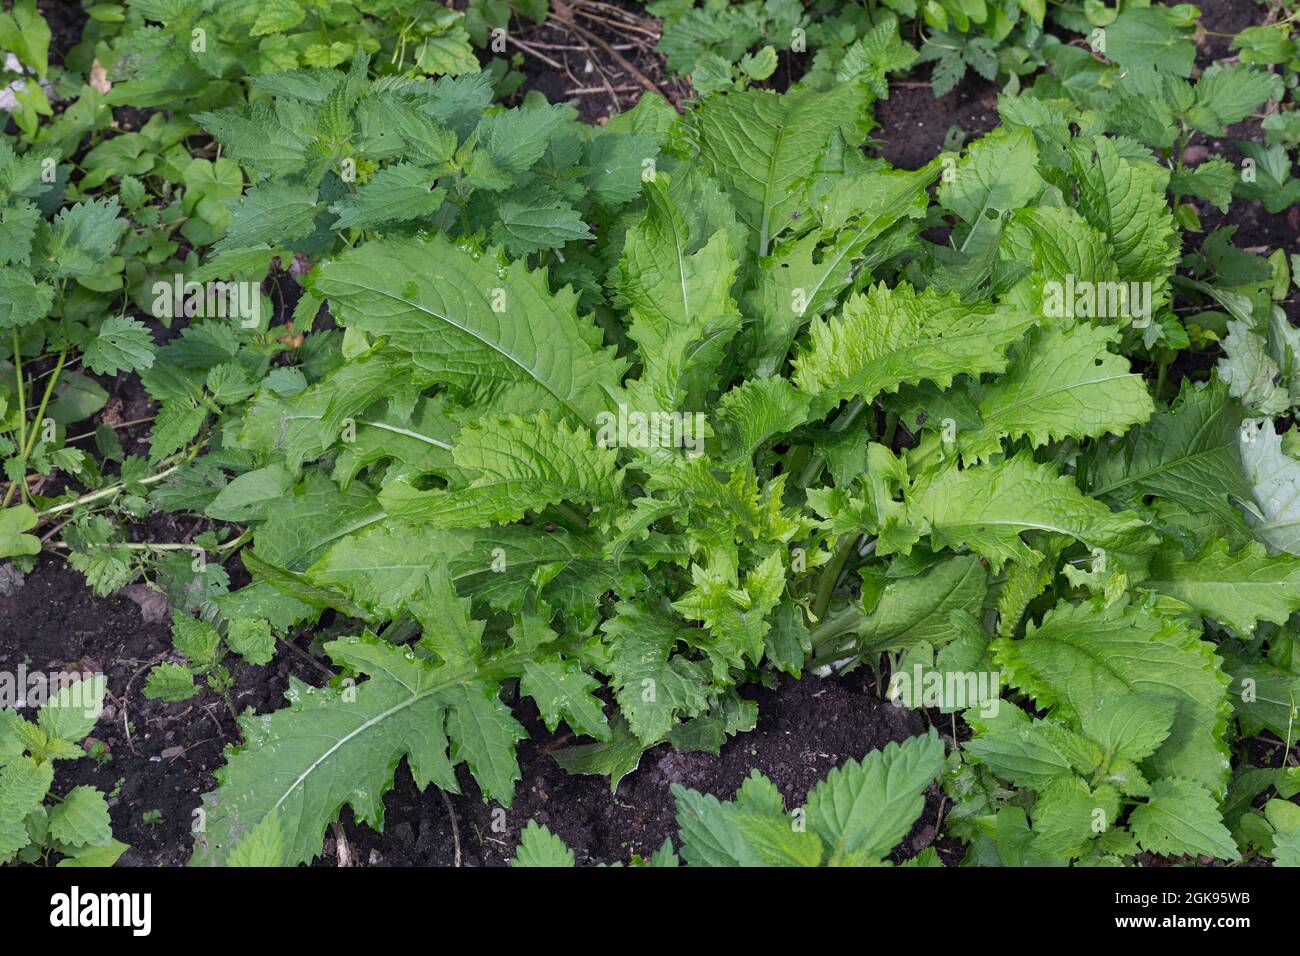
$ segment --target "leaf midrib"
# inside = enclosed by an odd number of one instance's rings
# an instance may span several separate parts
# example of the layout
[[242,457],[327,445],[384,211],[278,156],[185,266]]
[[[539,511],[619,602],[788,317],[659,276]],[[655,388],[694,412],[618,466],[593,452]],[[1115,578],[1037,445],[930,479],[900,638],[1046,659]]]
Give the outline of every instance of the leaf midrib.
[[443,322],[483,345],[515,366],[530,379],[539,385],[577,418],[584,421],[582,413],[565,397],[559,394],[550,383],[543,379],[537,370],[481,333],[430,307],[387,290],[379,288],[346,277],[335,281],[347,282],[357,288],[414,309]]

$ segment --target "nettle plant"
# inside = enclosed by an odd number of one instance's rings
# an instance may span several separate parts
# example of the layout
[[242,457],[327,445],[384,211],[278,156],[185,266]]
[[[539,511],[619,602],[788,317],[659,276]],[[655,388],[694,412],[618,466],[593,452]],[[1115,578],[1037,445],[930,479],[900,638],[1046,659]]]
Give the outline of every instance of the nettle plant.
[[724,0],[659,0],[646,6],[649,12],[663,18],[661,38],[657,46],[669,70],[690,78],[693,89],[702,96],[769,80],[777,70],[781,54],[810,59],[797,85],[825,91],[840,82],[860,80],[869,83],[878,98],[887,98],[886,75],[909,68],[918,59],[918,51],[900,37],[898,19],[889,9],[914,15],[916,8],[910,0],[876,7],[816,2],[806,5],[800,0],[749,1],[729,3]]
[[477,73],[479,67],[462,14],[432,0],[332,0],[328,3],[292,0],[129,0],[124,10],[94,18],[73,58],[93,56],[114,83],[106,98],[110,104],[188,112],[242,98],[241,82],[245,77],[309,68],[331,68],[352,63],[360,56],[373,56],[395,75],[411,70],[423,75]]
[[90,785],[78,785],[61,794],[52,793],[56,762],[87,757],[82,741],[92,731],[102,712],[106,680],[101,676],[87,677],[65,683],[40,707],[33,722],[11,709],[0,710],[0,862],[50,863],[57,856],[59,866],[112,866],[128,847],[112,837],[108,807],[104,793]]
[[[523,108],[493,109],[493,85],[488,74],[432,82],[403,78],[367,79],[367,57],[361,56],[347,73],[327,69],[255,77],[250,107],[198,114],[197,119],[255,180],[233,206],[231,224],[215,247],[214,269],[233,269],[255,262],[263,272],[271,255],[284,249],[316,255],[334,252],[379,231],[412,235],[436,231],[453,238],[485,234],[514,257],[563,247],[568,241],[592,238],[586,220],[600,223],[638,195],[641,175],[652,168],[673,114],[662,98],[649,97],[643,108],[600,129],[577,123],[573,108],[530,100]],[[299,313],[308,322],[319,299],[309,297]]]
[[[252,116],[211,120],[218,137],[283,114],[327,119],[352,133],[303,142],[302,157],[250,190],[299,189],[328,251],[307,277],[300,317],[327,305],[338,330],[309,332],[313,363],[277,369],[203,432],[207,447],[155,490],[237,525],[248,586],[189,593],[205,625],[188,668],[223,686],[219,656],[265,657],[269,635],[314,626],[341,674],[323,689],[293,681],[286,710],[241,719],[246,743],[233,750],[199,816],[193,862],[310,861],[341,806],[377,827],[396,763],[407,758],[416,782],[459,793],[462,763],[486,798],[509,806],[518,777],[516,700],[531,697],[544,723],[591,739],[554,754],[567,770],[621,779],[656,745],[711,751],[756,723],[755,705],[737,689],[768,674],[901,662],[937,679],[994,673],[1011,696],[898,693],[899,700],[965,712],[976,738],[949,757],[950,826],[977,862],[1127,861],[1138,852],[1238,857],[1227,823],[1270,845],[1279,824],[1243,809],[1228,819],[1228,723],[1289,736],[1286,705],[1299,683],[1286,621],[1300,605],[1300,546],[1285,534],[1295,464],[1216,373],[1169,394],[1166,368],[1191,337],[1172,305],[1182,237],[1167,197],[1172,171],[1131,139],[1033,114],[1035,99],[1003,100],[1004,127],[913,172],[860,153],[872,93],[863,82],[780,94],[752,90],[708,96],[681,118],[653,97],[596,133],[549,106],[480,115],[469,80],[387,86],[340,73],[269,78]],[[323,183],[355,146],[367,97],[414,143],[445,143],[439,162],[375,163],[374,178],[331,199]],[[421,220],[392,215],[414,202],[384,201],[368,226],[338,226],[385,170],[419,168],[419,195],[446,192]],[[542,216],[530,245],[502,218],[507,196],[551,189],[583,226],[567,234]],[[771,828],[781,810],[761,793],[719,814]],[[1231,295],[1212,264],[1193,283],[1207,297]],[[264,202],[266,230],[282,205]]]
[[[4,506],[0,557],[29,556],[41,550],[36,537],[22,534],[36,523],[41,491],[50,479],[70,476],[92,486],[103,480],[99,463],[66,442],[66,426],[81,421],[102,408],[108,396],[101,386],[75,366],[103,375],[146,368],[153,360],[153,342],[144,324],[117,309],[125,260],[115,254],[126,227],[116,197],[64,204],[56,154],[33,147],[20,155],[6,138],[0,141],[0,322],[9,358],[0,361],[0,450],[7,482],[0,506]],[[30,376],[23,363],[53,357],[53,365],[39,376]]]

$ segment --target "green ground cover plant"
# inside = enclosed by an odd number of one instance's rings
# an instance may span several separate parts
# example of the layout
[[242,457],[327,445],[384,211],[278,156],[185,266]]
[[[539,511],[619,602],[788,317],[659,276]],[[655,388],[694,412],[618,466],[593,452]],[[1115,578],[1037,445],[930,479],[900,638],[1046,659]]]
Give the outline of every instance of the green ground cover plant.
[[[492,45],[553,13],[545,3],[235,2],[176,0],[91,5],[80,41],[52,66],[45,20],[24,0],[0,17],[0,41],[21,67],[0,154],[0,451],[5,466],[0,555],[24,572],[56,553],[103,596],[138,582],[165,599],[172,646],[142,671],[141,694],[171,704],[213,698],[238,717],[239,734],[194,819],[193,865],[297,865],[314,861],[342,810],[377,829],[400,762],[419,786],[459,794],[467,774],[486,800],[509,808],[521,782],[522,708],[579,739],[552,752],[561,768],[621,783],[655,747],[716,754],[762,719],[750,688],[869,669],[882,696],[926,714],[931,732],[845,763],[793,810],[760,773],[728,801],[676,787],[678,834],[648,865],[874,865],[890,857],[921,814],[927,789],[944,794],[943,834],[972,866],[1137,865],[1161,858],[1300,864],[1300,775],[1249,746],[1262,735],[1292,753],[1300,678],[1295,612],[1300,611],[1300,342],[1293,322],[1300,257],[1242,246],[1222,215],[1244,202],[1278,215],[1295,205],[1296,15],[1283,5],[1232,39],[1233,61],[1196,67],[1197,8],[1133,4],[656,2],[666,71],[690,78],[693,95],[676,104],[652,91],[603,124],[520,87],[522,60]],[[45,708],[34,721],[0,711],[0,855],[104,865],[120,856],[99,791],[79,786],[47,803],[54,760],[70,759],[91,729]],[[918,68],[941,96],[969,69],[1000,84],[996,126],[906,170],[873,155],[879,101]],[[291,677],[283,709],[242,714],[231,688],[305,631],[330,665],[317,684]],[[100,417],[118,377],[136,376],[153,410],[146,449]],[[536,823],[524,830],[515,865],[568,865],[574,853]],[[163,520],[195,531],[163,540],[143,529]],[[807,70],[784,83],[780,57]],[[1258,119],[1258,141],[1233,134]]]

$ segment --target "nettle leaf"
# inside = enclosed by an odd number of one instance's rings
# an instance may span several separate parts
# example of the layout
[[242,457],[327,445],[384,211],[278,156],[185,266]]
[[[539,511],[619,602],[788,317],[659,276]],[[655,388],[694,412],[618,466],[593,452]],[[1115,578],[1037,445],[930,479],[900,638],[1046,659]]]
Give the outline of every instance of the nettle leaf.
[[149,699],[177,702],[190,699],[198,693],[193,674],[189,668],[179,664],[164,662],[151,668],[142,689],[143,695]]
[[912,738],[902,744],[890,743],[882,750],[870,752],[860,763],[851,759],[831,773],[807,795],[808,827],[820,836],[830,853],[829,864],[883,859],[906,835],[924,808],[922,792],[939,773],[944,765],[944,745],[932,728],[928,736]]
[[66,847],[99,846],[109,845],[112,839],[109,811],[104,795],[94,787],[84,785],[73,788],[58,805],[49,812],[49,834]]
[[152,367],[155,351],[152,335],[143,323],[125,316],[112,316],[103,322],[96,337],[89,342],[83,352],[84,363],[98,374],[115,375],[122,371],[135,371]]
[[1218,208],[1222,212],[1226,213],[1231,202],[1233,185],[1238,181],[1238,171],[1232,164],[1223,159],[1215,158],[1202,163],[1190,170],[1178,171],[1171,175],[1170,188],[1174,193],[1190,195],[1205,200]]
[[496,206],[497,221],[492,226],[492,237],[510,255],[523,256],[546,249],[559,249],[570,241],[592,239],[593,235],[577,211],[562,196],[543,188],[533,187],[505,194]]
[[906,69],[915,63],[919,55],[918,51],[900,38],[896,19],[887,15],[872,29],[846,49],[836,71],[836,80],[841,83],[858,79],[864,79],[878,98],[884,99],[888,97],[886,74]]
[[606,389],[615,389],[625,364],[604,347],[596,324],[577,315],[577,296],[567,288],[554,295],[546,286],[544,271],[529,271],[525,263],[499,264],[495,253],[462,252],[443,238],[428,240],[388,240],[366,243],[321,266],[313,288],[328,300],[342,324],[376,336],[387,336],[391,346],[409,354],[415,365],[438,381],[461,388],[509,390],[516,410],[523,403],[573,414],[580,420],[591,420],[606,404]]
[[1165,697],[1151,694],[1135,694],[1115,698],[1100,706],[1082,719],[1080,727],[1086,736],[1100,745],[1109,760],[1141,761],[1153,754],[1168,737],[1178,713],[1177,703]]
[[1228,830],[1221,821],[1215,796],[1210,790],[1193,780],[1174,777],[1155,781],[1150,799],[1133,810],[1130,819],[1131,829],[1144,850],[1164,856],[1205,855],[1233,861],[1241,859],[1240,853]]
[[196,114],[194,119],[222,145],[227,155],[249,169],[272,176],[289,174],[303,169],[306,148],[311,138],[308,130],[292,122],[292,118],[266,104],[253,104],[247,115],[232,109]]
[[1115,822],[1119,808],[1119,793],[1115,788],[1105,784],[1094,787],[1079,776],[1069,776],[1058,779],[1047,785],[1034,805],[1031,814],[1034,833],[1034,849],[1052,858],[1067,859],[1079,856],[1090,839],[1095,836],[1094,826],[1101,811],[1101,821],[1108,828]]
[[19,756],[0,766],[0,862],[6,863],[32,841],[26,823],[29,814],[39,809],[53,781],[54,768],[51,762],[38,763],[30,756]]
[[0,266],[0,329],[11,329],[32,324],[45,317],[51,310],[54,300],[54,290],[50,285],[36,281],[29,271],[20,267]]
[[995,716],[970,719],[979,732],[962,748],[999,777],[1021,787],[1043,792],[1054,781],[1075,774],[1070,759],[1047,731],[1045,722],[1030,719],[1023,711],[1014,707],[999,707]]
[[305,238],[313,232],[317,214],[322,208],[315,187],[271,182],[252,187],[232,206],[232,218],[225,235],[213,247],[215,251],[244,248],[262,243],[287,243]]
[[1059,603],[1037,627],[1030,623],[1022,640],[995,639],[991,648],[1007,682],[1033,699],[1038,707],[1066,721],[1087,720],[1110,699],[1134,692],[1162,697],[1177,706],[1177,716],[1167,739],[1146,762],[1156,776],[1177,775],[1198,783],[1214,794],[1223,795],[1229,774],[1227,746],[1223,738],[1230,709],[1227,697],[1228,680],[1213,647],[1182,621],[1124,601],[1107,606],[1098,598],[1082,604]]
[[[879,866],[914,824],[924,808],[923,792],[944,766],[944,746],[934,731],[869,752],[861,761],[849,760],[811,790],[806,807],[787,814],[783,797],[771,781],[755,769],[728,802],[673,784],[682,859],[689,865],[713,867],[756,866]],[[513,866],[573,866],[573,853],[547,829],[531,821],[522,832]],[[653,866],[677,866],[669,839],[648,863]],[[940,865],[932,850],[904,865]]]
[[106,691],[106,679],[102,674],[72,682],[60,688],[41,708],[37,716],[37,726],[51,738],[76,743],[88,735],[98,721],[103,709],[103,702]]
[[1183,77],[1191,76],[1196,49],[1189,38],[1191,32],[1178,18],[1177,12],[1171,8],[1158,7],[1126,9],[1106,29],[1106,56],[1125,67],[1139,70],[1157,67]]
[[0,265],[13,264],[28,265],[31,260],[31,243],[36,234],[36,226],[40,221],[40,210],[24,199],[15,206],[10,206],[0,210],[0,242]]
[[515,856],[511,863],[511,867],[529,867],[566,868],[575,866],[574,853],[556,836],[549,829],[530,819],[521,832]]
[[1273,95],[1273,76],[1267,72],[1239,64],[1231,66],[1216,63],[1209,66],[1199,77],[1195,86],[1195,104],[1188,114],[1190,120],[1196,128],[1212,136],[1224,135],[1226,127],[1241,121]]
[[544,154],[551,140],[574,116],[573,108],[563,103],[531,108],[507,110],[485,116],[478,129],[479,138],[497,168],[506,173],[518,175],[533,166]]
[[[597,205],[616,206],[630,202],[641,194],[644,177],[658,156],[662,142],[662,135],[614,132],[607,126],[603,132],[593,138],[588,145],[586,163],[587,168],[586,183],[590,197]],[[649,97],[643,97],[640,102],[650,103]]]
[[[832,772],[810,792],[805,809],[792,815],[786,813],[782,796],[768,779],[755,770],[738,791],[733,801],[721,801],[674,784],[683,860],[692,866],[867,866],[879,864],[910,829],[925,805],[921,793],[942,769],[944,747],[934,732],[868,753],[862,761],[850,760]],[[798,824],[799,816],[806,816],[806,829]]]
[[440,208],[446,195],[446,189],[433,187],[437,177],[429,170],[406,163],[399,163],[380,170],[358,190],[353,199],[330,207],[338,216],[332,227],[336,230],[355,227],[369,229],[387,222],[401,222],[428,217]]
[[248,662],[255,665],[265,665],[273,659],[276,643],[268,620],[255,618],[239,618],[229,622],[226,637],[226,642],[230,650],[244,658]]
[[231,852],[226,861],[229,867],[284,867],[284,835],[277,814],[269,814],[242,839]]
[[51,222],[42,222],[38,227],[33,250],[33,267],[55,277],[88,277],[99,272],[116,250],[119,238],[126,229],[126,222],[119,217],[119,200],[115,195],[107,200],[93,200],[66,207]]
[[416,55],[416,65],[425,73],[455,76],[479,71],[480,65],[471,45],[469,34],[459,23],[454,23],[441,34],[425,36]]

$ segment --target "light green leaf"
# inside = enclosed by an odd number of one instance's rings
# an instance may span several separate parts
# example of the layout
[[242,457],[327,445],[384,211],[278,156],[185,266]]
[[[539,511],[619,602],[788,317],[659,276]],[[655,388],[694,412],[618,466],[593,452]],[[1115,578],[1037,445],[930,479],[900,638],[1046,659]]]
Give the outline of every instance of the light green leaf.
[[458,435],[452,456],[459,467],[476,476],[466,487],[445,491],[422,492],[405,483],[389,484],[379,497],[389,515],[438,527],[479,527],[518,520],[527,510],[539,511],[552,504],[566,501],[591,506],[597,511],[611,512],[621,507],[622,471],[616,467],[616,451],[598,447],[589,432],[553,420],[544,411],[529,419],[516,416],[482,419],[464,428]]
[[38,764],[32,757],[20,756],[0,767],[0,863],[8,862],[20,850],[28,845],[30,837],[26,824],[27,816],[40,807],[53,781],[53,764],[49,762]]
[[1222,823],[1214,796],[1203,786],[1192,780],[1174,777],[1155,781],[1152,786],[1152,794],[1148,802],[1135,808],[1130,817],[1130,827],[1144,850],[1164,856],[1207,855],[1230,861],[1240,860],[1240,853],[1228,830]]
[[999,129],[973,143],[962,160],[957,164],[952,177],[941,183],[938,193],[939,203],[974,228],[987,216],[994,218],[1009,210],[1017,209],[1030,203],[1045,186],[1036,170],[1037,150],[1033,136],[1029,128]]
[[1272,421],[1267,419],[1244,425],[1239,434],[1241,462],[1246,481],[1253,491],[1253,500],[1257,509],[1247,511],[1246,518],[1257,536],[1272,548],[1300,555],[1300,463],[1286,455]]
[[1007,560],[1033,564],[1042,557],[1019,536],[1033,530],[1065,534],[1093,548],[1103,549],[1116,566],[1140,564],[1157,539],[1152,531],[1132,512],[1113,512],[1103,504],[1082,494],[1069,476],[1059,474],[1055,464],[1036,462],[1027,451],[1011,459],[962,469],[952,465],[919,480],[907,496],[907,520],[927,530],[936,546],[966,545],[998,566]]
[[868,402],[883,391],[894,391],[902,384],[931,380],[946,388],[957,374],[975,374],[1006,369],[1006,348],[1022,337],[1033,321],[1032,316],[1011,308],[989,305],[964,305],[956,295],[937,294],[930,290],[918,293],[904,283],[890,290],[881,282],[865,294],[850,297],[839,320],[813,320],[810,329],[810,340],[794,358],[794,379],[799,388],[813,397],[814,411],[823,414],[845,399],[859,397]]
[[501,389],[513,386],[516,411],[524,404],[562,409],[588,421],[606,405],[606,389],[616,387],[625,364],[602,346],[600,331],[594,323],[576,315],[577,295],[567,288],[552,295],[542,271],[528,271],[526,263],[499,264],[493,252],[472,255],[437,237],[430,241],[386,240],[366,243],[321,266],[314,289],[329,300],[341,323],[376,336],[389,336],[391,346],[410,354],[415,364],[438,380],[460,388]]
[[276,813],[266,815],[230,852],[226,865],[232,867],[284,867],[284,834]]
[[832,771],[807,796],[807,822],[810,830],[820,836],[829,851],[831,864],[847,859],[866,860],[884,858],[908,832],[924,808],[923,792],[944,767],[944,744],[932,729],[928,735],[910,738],[902,743],[890,743],[882,750],[870,752],[861,762],[852,759]]
[[189,668],[176,663],[164,662],[151,668],[141,692],[147,699],[179,702],[192,698],[197,692],[192,673]]
[[94,846],[107,846],[112,840],[111,825],[108,807],[103,794],[93,786],[82,786],[74,787],[62,801],[52,808],[49,815],[49,832],[54,839],[69,847]]
[[37,522],[37,515],[31,507],[24,503],[0,510],[0,558],[6,558],[22,555],[32,555],[39,554],[42,546],[40,540],[34,535],[24,533],[34,528]]
[[749,226],[758,256],[767,255],[772,240],[790,224],[803,199],[796,185],[811,173],[833,130],[839,129],[852,136],[867,97],[858,83],[845,83],[826,93],[806,91],[781,95],[756,89],[707,98],[695,116],[702,157],[729,192],[741,219]]
[[549,731],[555,731],[561,719],[565,720],[574,732],[606,741],[611,735],[601,701],[592,693],[601,683],[584,672],[576,663],[555,659],[526,662],[520,684],[521,693],[534,699]]
[[551,833],[549,829],[531,819],[520,833],[520,840],[510,866],[517,867],[568,868],[575,866],[574,854],[560,838]]
[[710,236],[692,235],[661,177],[644,185],[647,208],[645,216],[628,233],[619,267],[619,291],[627,301],[631,319],[628,335],[637,343],[642,361],[639,387],[650,410],[676,410],[690,383],[688,376],[694,366],[707,374],[723,355],[726,343],[741,325],[737,307],[730,294],[738,263],[726,230],[720,228]]
[[103,709],[103,702],[106,690],[106,679],[102,674],[75,681],[63,687],[43,705],[37,716],[37,724],[48,736],[76,743],[89,734],[98,721]]
[[976,459],[985,458],[1000,450],[1002,436],[1027,437],[1035,448],[1067,437],[1092,438],[1108,433],[1118,434],[1150,418],[1154,408],[1142,376],[1132,373],[1127,360],[1107,349],[1121,337],[1118,329],[1084,324],[1066,328],[1052,327],[1034,333],[1018,352],[1006,373],[977,392],[982,427],[975,432],[959,431],[958,440],[962,453]]
[[1229,552],[1228,543],[1220,540],[1208,543],[1195,558],[1186,559],[1178,546],[1166,546],[1156,553],[1149,576],[1141,585],[1174,598],[1196,613],[1211,617],[1246,635],[1252,633],[1260,620],[1284,625],[1291,614],[1300,609],[1300,559],[1284,554],[1271,558],[1261,543],[1250,542],[1234,554]]
[[1146,762],[1156,776],[1183,776],[1221,795],[1226,788],[1229,766],[1224,734],[1230,709],[1227,697],[1228,679],[1213,646],[1180,620],[1163,617],[1153,610],[1121,602],[1107,606],[1098,598],[1082,604],[1059,603],[1037,627],[1030,623],[1022,640],[996,639],[991,648],[1006,681],[1032,698],[1038,707],[1065,721],[1086,719],[1109,700],[1134,692],[1159,696],[1176,704],[1178,713],[1168,738]]
[[152,367],[155,350],[153,339],[147,328],[143,323],[125,316],[111,316],[103,322],[96,337],[89,342],[83,353],[84,362],[95,373],[105,375],[115,375],[122,371],[136,371]]

